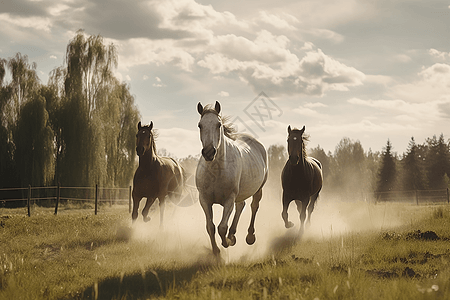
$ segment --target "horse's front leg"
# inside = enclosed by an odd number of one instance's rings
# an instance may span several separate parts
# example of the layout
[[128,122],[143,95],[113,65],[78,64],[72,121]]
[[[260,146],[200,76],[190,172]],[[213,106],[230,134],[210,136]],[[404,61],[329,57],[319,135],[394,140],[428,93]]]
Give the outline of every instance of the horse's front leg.
[[307,218],[306,225],[308,228],[311,224],[311,216],[315,206],[316,201],[319,195],[319,193],[317,193],[312,196],[310,202],[308,206],[308,213]]
[[294,199],[291,199],[283,190],[283,197],[282,201],[283,206],[282,213],[282,219],[284,220],[285,226],[286,228],[290,228],[294,226],[294,224],[288,220],[288,209],[290,202]]
[[257,211],[258,211],[259,207],[259,203],[262,197],[262,190],[261,188],[258,192],[253,195],[253,198],[251,206],[252,212],[251,221],[248,230],[248,234],[246,238],[247,245],[251,245],[255,243],[256,237],[254,233],[255,231],[254,225]]
[[138,212],[139,204],[142,198],[142,197],[135,195],[133,195],[133,203],[132,220],[133,224],[136,220],[138,216]]
[[165,196],[162,196],[157,199],[159,199],[160,217],[160,229],[164,229],[164,221],[165,203]]
[[233,219],[232,224],[229,230],[228,235],[229,244],[230,246],[234,246],[236,242],[236,238],[235,235],[237,227],[238,222],[240,218],[242,212],[245,206],[245,202],[243,200],[242,202],[236,203],[235,206],[235,214]]
[[300,236],[303,235],[304,231],[304,224],[306,217],[306,209],[308,205],[309,199],[304,199],[306,200],[295,200],[300,217],[300,223],[299,234]]
[[226,236],[228,229],[228,221],[233,210],[234,206],[234,201],[235,197],[231,197],[224,203],[223,208],[224,206],[223,212],[222,219],[218,227],[218,233],[222,240],[222,246],[226,248],[233,243],[232,242],[232,241],[226,238]]
[[144,222],[147,222],[151,220],[150,216],[149,218],[148,216],[149,210],[152,205],[154,202],[156,198],[147,198],[146,204],[142,212]]
[[205,214],[206,220],[206,228],[211,242],[213,253],[216,257],[217,256],[221,253],[216,243],[215,236],[215,226],[213,222],[213,218],[212,203],[207,203],[203,200],[201,194],[199,198],[199,200],[202,208]]

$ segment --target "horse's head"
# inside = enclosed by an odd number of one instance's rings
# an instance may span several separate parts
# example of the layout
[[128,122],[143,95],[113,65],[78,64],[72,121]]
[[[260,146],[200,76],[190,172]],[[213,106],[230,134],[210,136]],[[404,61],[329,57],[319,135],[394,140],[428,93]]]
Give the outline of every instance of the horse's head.
[[300,158],[304,157],[303,156],[304,146],[304,139],[303,134],[305,130],[305,125],[301,130],[295,129],[295,128],[291,130],[290,124],[288,127],[288,140],[287,138],[288,146],[289,162],[294,165],[298,165]]
[[143,155],[149,150],[151,151],[153,141],[152,134],[153,122],[150,123],[150,125],[142,126],[140,121],[138,124],[138,132],[136,135],[136,151],[138,156],[142,156]]
[[217,150],[220,145],[223,134],[223,129],[221,117],[219,115],[221,108],[220,103],[216,101],[214,109],[213,109],[208,106],[204,108],[199,101],[197,109],[201,117],[198,126],[200,130],[200,137],[203,147],[202,151],[202,155],[206,161],[213,161],[217,153]]

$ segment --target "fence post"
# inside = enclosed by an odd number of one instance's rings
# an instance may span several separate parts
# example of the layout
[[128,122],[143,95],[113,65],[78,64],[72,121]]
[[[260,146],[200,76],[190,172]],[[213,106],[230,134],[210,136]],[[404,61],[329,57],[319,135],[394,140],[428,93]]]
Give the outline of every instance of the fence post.
[[56,201],[55,210],[54,214],[57,215],[57,212],[60,199],[60,184],[58,181],[57,190]]
[[418,191],[416,190],[415,190],[416,204],[419,205],[418,195]]
[[29,185],[28,188],[27,206],[27,210],[29,218],[31,215],[30,207],[31,197],[31,185]]
[[449,188],[446,189],[447,195],[447,202],[449,205],[450,201],[450,197]]
[[95,215],[97,215],[98,205],[98,184],[96,184],[95,189]]
[[129,197],[128,198],[129,202],[128,200],[129,204],[129,213],[131,213],[131,208],[132,210],[131,205],[131,186],[129,186],[129,196],[128,194]]

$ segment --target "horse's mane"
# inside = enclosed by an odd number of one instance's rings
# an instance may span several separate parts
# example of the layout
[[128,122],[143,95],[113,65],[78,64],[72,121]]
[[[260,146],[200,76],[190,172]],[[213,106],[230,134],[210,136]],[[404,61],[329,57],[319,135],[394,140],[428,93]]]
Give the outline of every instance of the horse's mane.
[[[308,155],[307,154],[306,148],[306,144],[309,142],[310,138],[310,135],[308,134],[303,133],[302,136],[302,148],[303,156],[305,159]],[[295,128],[291,130],[294,131],[301,131],[297,128]]]
[[158,138],[159,134],[157,130],[153,128],[154,129],[150,129],[150,125],[145,125],[140,128],[150,130],[150,133],[151,131],[151,136],[150,134],[151,139],[152,149],[155,156],[157,154],[156,145],[156,139]]
[[202,114],[201,113],[202,118],[206,113],[212,113],[216,115],[221,119],[224,132],[225,136],[233,140],[236,140],[237,136],[237,131],[234,125],[230,120],[231,116],[222,116],[213,108],[211,104],[207,104],[204,108]]

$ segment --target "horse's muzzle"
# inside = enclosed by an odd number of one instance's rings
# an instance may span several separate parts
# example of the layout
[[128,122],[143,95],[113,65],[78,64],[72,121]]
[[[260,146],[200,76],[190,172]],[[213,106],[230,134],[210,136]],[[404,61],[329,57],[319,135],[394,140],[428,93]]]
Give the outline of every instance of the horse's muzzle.
[[288,161],[291,165],[297,165],[299,162],[299,156],[291,155],[290,154]]
[[215,156],[217,152],[216,148],[212,146],[207,146],[202,149],[202,155],[205,159],[206,161],[210,161],[214,160]]
[[138,147],[136,147],[136,152],[138,156],[139,156],[143,155],[144,151],[144,147],[140,146]]

